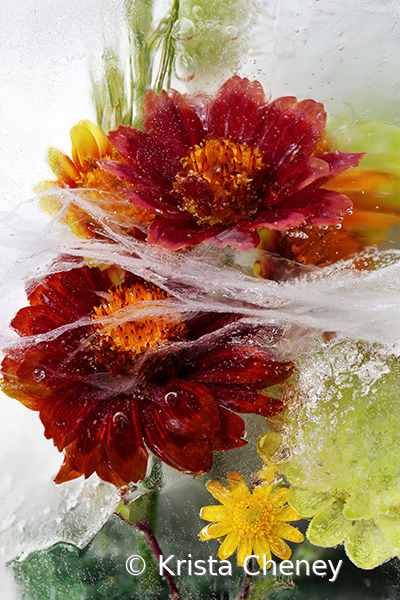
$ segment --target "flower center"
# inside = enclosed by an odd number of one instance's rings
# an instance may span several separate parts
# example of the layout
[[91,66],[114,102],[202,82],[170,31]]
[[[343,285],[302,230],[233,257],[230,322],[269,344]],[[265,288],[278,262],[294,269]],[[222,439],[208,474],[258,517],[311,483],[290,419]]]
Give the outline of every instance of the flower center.
[[[109,192],[117,192],[122,182],[114,175],[103,169],[97,164],[97,159],[93,157],[90,161],[88,160],[84,168],[79,168],[79,177],[76,181],[77,187],[90,188],[95,188],[93,189]],[[116,160],[119,156],[116,152],[111,155],[106,155],[101,158]]]
[[[123,284],[108,291],[108,298],[103,300],[99,306],[95,307],[92,319],[96,322],[95,327],[96,332],[95,340],[90,342],[94,355],[94,363],[98,366],[119,375],[128,375],[134,371],[136,360],[146,351],[160,347],[170,341],[181,339],[185,336],[185,326],[177,314],[165,314],[162,310],[162,303],[157,302],[171,297],[167,292],[145,281],[137,281],[131,285]],[[156,314],[143,314],[145,309],[150,307]]]
[[235,142],[230,139],[208,139],[191,148],[188,155],[181,159],[182,169],[177,175],[173,187],[180,197],[180,208],[192,214],[200,225],[208,225],[221,224],[228,225],[235,223],[244,218],[248,218],[257,211],[257,197],[255,193],[256,186],[254,181],[265,166],[262,153],[259,149]]
[[252,495],[243,499],[235,504],[233,508],[232,518],[235,528],[243,537],[250,536],[259,536],[269,533],[275,520],[274,514],[275,512],[274,508],[270,502],[267,503],[264,499]]

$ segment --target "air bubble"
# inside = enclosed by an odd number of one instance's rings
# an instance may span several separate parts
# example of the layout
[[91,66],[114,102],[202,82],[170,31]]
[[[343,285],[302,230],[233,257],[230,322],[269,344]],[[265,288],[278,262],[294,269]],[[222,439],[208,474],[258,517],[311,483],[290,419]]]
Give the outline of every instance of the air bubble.
[[116,428],[120,428],[125,426],[129,426],[129,422],[126,416],[123,412],[117,412],[113,417],[113,424]]
[[44,380],[42,379],[45,379],[46,375],[45,371],[42,369],[36,368],[33,373],[33,377],[36,382],[40,382]]
[[173,406],[177,403],[178,399],[178,394],[175,392],[170,392],[165,395],[165,399],[166,403],[170,406]]
[[203,12],[203,8],[199,5],[195,5],[194,7],[193,5],[192,11],[193,15],[198,18],[202,16]]
[[195,64],[193,58],[187,53],[182,53],[175,58],[174,64],[174,68],[175,74],[178,79],[182,81],[189,81],[194,78],[195,72]]
[[227,33],[230,40],[232,40],[232,41],[237,39],[240,33],[239,29],[237,27],[233,26],[227,26],[226,29],[226,33]]
[[189,19],[185,18],[181,18],[176,21],[173,26],[171,34],[174,39],[181,41],[187,41],[191,39],[195,35],[196,31],[195,24]]

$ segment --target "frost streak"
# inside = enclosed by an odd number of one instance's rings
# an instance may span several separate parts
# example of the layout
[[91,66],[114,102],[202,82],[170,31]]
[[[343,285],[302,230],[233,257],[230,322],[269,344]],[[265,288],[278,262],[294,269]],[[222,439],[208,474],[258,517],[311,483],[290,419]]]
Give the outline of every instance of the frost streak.
[[[173,299],[151,303],[118,316],[119,322],[163,314],[171,310],[185,316],[201,311],[240,313],[252,320],[263,322],[276,322],[324,331],[337,331],[353,338],[385,343],[394,342],[400,338],[400,250],[379,251],[371,249],[366,251],[366,257],[373,267],[370,271],[355,271],[352,259],[321,269],[299,266],[301,275],[296,279],[280,282],[259,279],[251,275],[251,266],[261,255],[255,251],[238,253],[200,246],[191,251],[172,252],[141,242],[126,234],[123,222],[87,200],[90,190],[59,190],[59,194],[66,203],[60,213],[64,213],[69,202],[84,208],[98,225],[102,238],[89,240],[78,239],[53,219],[45,221],[21,220],[18,211],[4,216],[3,221],[5,233],[2,243],[11,258],[2,278],[1,299],[10,305],[10,292],[14,286],[56,270],[67,269],[86,264],[114,264],[132,272],[165,289],[172,295]],[[51,263],[60,255],[65,258],[56,267]],[[80,321],[70,326],[80,327],[88,324]],[[114,317],[103,321],[112,326]],[[282,260],[271,255],[271,260]],[[60,330],[50,335],[60,335]],[[3,335],[2,346],[6,343]]]

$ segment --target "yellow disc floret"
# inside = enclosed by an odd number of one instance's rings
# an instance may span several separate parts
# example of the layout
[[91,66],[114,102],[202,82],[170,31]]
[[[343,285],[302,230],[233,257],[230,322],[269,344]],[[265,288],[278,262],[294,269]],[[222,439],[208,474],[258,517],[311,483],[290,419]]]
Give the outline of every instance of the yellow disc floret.
[[[257,211],[256,200],[252,191],[252,184],[257,175],[265,165],[262,153],[259,149],[241,143],[237,143],[230,139],[207,139],[200,144],[192,147],[187,156],[181,159],[182,170],[177,174],[174,189],[181,196],[180,208],[192,214],[200,224],[212,225],[219,223],[226,225],[236,222],[243,218],[247,218]],[[201,186],[202,193],[198,193],[198,186]]]
[[154,349],[159,347],[170,341],[182,338],[185,332],[185,326],[177,314],[166,314],[163,310],[162,301],[171,297],[167,292],[143,280],[138,280],[131,284],[123,283],[121,286],[109,289],[107,296],[94,310],[93,319],[96,323],[96,332],[95,339],[91,343],[95,356],[95,362],[100,366],[104,366],[118,374],[131,374],[136,359],[147,350]]

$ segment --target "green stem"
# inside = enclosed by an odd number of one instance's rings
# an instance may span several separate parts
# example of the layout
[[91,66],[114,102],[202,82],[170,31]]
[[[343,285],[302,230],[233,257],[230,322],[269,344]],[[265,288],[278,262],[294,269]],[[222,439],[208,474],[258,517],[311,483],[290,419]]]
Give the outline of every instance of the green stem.
[[[161,549],[155,536],[147,521],[143,520],[137,523],[136,526],[139,531],[141,531],[148,543],[152,550],[154,555],[157,559],[158,562],[163,555]],[[171,593],[171,600],[180,600],[180,596],[176,585],[172,575],[167,571],[166,571],[164,575]]]
[[178,20],[180,7],[180,0],[174,0],[171,11],[171,15],[167,27],[162,47],[162,51],[159,70],[154,87],[155,92],[158,94],[163,90],[165,79],[167,76],[167,90],[170,86],[173,60],[175,52],[174,43],[172,37],[172,30],[174,23]]

